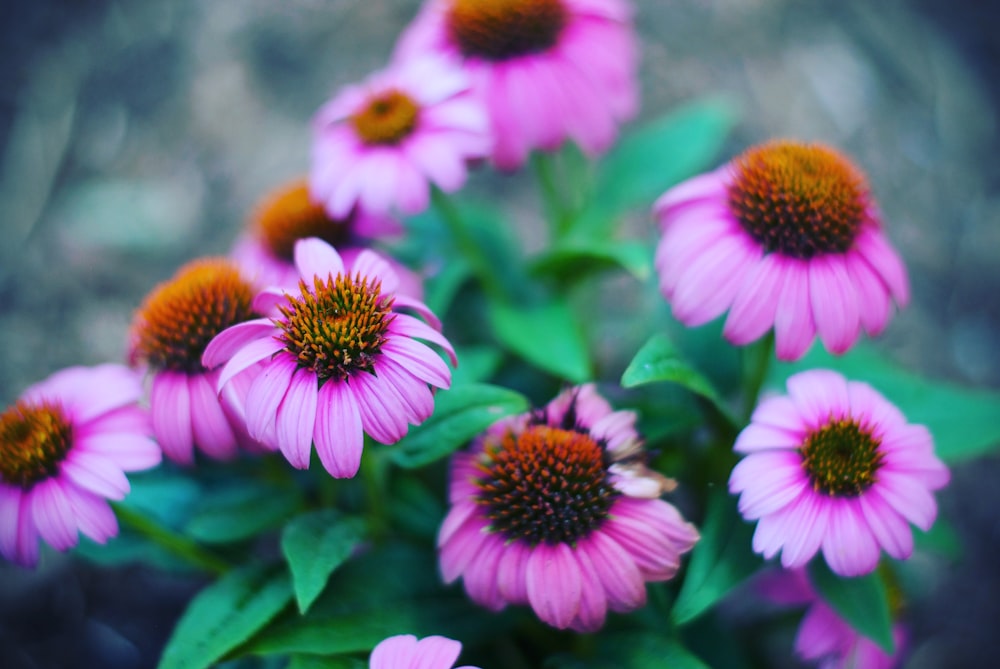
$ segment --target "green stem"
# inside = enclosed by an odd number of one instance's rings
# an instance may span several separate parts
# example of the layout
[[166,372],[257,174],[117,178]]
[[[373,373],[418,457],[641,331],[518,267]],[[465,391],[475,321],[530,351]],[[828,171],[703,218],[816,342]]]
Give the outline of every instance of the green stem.
[[434,187],[431,194],[432,204],[442,220],[448,228],[457,247],[471,267],[473,272],[479,281],[484,291],[492,298],[501,299],[505,297],[506,290],[493,268],[491,261],[465,224],[459,211],[444,193]]
[[231,567],[228,563],[213,553],[208,551],[192,540],[177,533],[161,525],[149,518],[121,504],[112,503],[113,508],[120,522],[126,525],[175,556],[185,561],[196,568],[218,575],[226,574]]
[[570,230],[573,218],[565,203],[558,184],[556,163],[554,155],[546,152],[536,151],[531,154],[531,163],[536,174],[552,238],[550,241],[556,242],[565,237]]
[[364,485],[369,533],[376,539],[385,536],[388,530],[388,509],[386,502],[388,495],[388,459],[376,448],[365,447],[360,473]]
[[774,357],[773,353],[775,340],[773,331],[769,331],[767,335],[743,349],[743,387],[745,402],[745,409],[744,418],[748,421],[757,404],[760,392],[766,379],[771,361]]

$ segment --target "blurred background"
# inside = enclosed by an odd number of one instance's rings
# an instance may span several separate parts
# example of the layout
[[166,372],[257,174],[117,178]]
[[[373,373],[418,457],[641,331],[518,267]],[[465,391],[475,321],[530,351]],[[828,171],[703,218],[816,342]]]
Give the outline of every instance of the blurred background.
[[[311,115],[332,92],[384,66],[399,32],[417,11],[418,0],[145,0],[36,0],[0,8],[0,402],[6,407],[28,385],[67,365],[122,360],[131,313],[149,290],[194,256],[225,253],[261,195],[308,170]],[[733,102],[741,118],[719,161],[772,136],[824,141],[843,149],[867,171],[893,240],[910,268],[914,299],[877,343],[887,355],[929,376],[975,387],[1000,388],[1000,270],[1000,161],[996,161],[1000,86],[1000,2],[917,0],[906,2],[755,0],[636,1],[643,52],[643,121],[688,101],[714,95]],[[110,571],[67,556],[52,556],[35,572],[0,564],[0,666],[7,668],[88,667],[152,667],[181,610],[203,580],[134,567]],[[1000,491],[1000,459],[993,458],[955,469],[952,486],[941,494],[942,511],[958,523],[966,553],[948,570],[927,569],[929,597],[912,605],[915,648],[908,667],[995,667],[1000,649]],[[515,214],[529,222],[539,215],[532,182],[523,175],[477,177],[479,188],[502,187]]]

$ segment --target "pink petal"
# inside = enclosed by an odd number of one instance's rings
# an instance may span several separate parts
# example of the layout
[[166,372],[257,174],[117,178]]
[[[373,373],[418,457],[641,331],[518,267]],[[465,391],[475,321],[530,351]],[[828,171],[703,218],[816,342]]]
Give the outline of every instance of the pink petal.
[[790,432],[784,429],[767,425],[752,422],[742,430],[738,436],[733,448],[738,453],[748,454],[772,450],[798,449],[802,444],[802,435]]
[[811,259],[809,272],[810,298],[815,325],[820,337],[828,351],[837,355],[846,352],[858,338],[860,327],[860,319],[858,299],[842,256],[825,255]]
[[898,305],[902,307],[908,304],[910,296],[910,290],[908,277],[906,269],[901,259],[895,250],[889,243],[883,232],[872,225],[863,229],[855,241],[855,248],[878,274],[889,288],[891,294]]
[[76,544],[78,540],[75,515],[58,479],[52,478],[36,484],[31,492],[31,511],[34,524],[42,538],[54,548],[60,551],[65,551]]
[[0,518],[4,519],[0,524],[0,554],[12,561],[17,561],[19,528],[22,522],[22,506],[28,506],[25,502],[26,497],[20,488],[8,485],[0,482]]
[[909,525],[903,517],[881,498],[876,487],[859,496],[858,501],[861,510],[867,523],[879,545],[893,558],[900,560],[909,558],[913,550],[913,536]]
[[358,274],[371,280],[376,279],[381,280],[381,290],[383,294],[396,292],[399,285],[399,279],[394,268],[386,259],[373,251],[365,248],[357,257],[351,267],[351,275]]
[[921,482],[909,476],[883,469],[878,472],[878,479],[876,483],[870,490],[877,490],[880,496],[888,505],[922,530],[927,531],[932,526],[937,514],[937,506],[933,496]]
[[795,374],[787,379],[786,384],[790,396],[803,420],[810,429],[822,427],[832,420],[838,420],[850,415],[850,404],[846,379],[838,372],[822,369],[813,369]]
[[608,597],[602,584],[597,569],[588,555],[585,551],[579,550],[576,555],[581,570],[581,596],[579,609],[576,616],[571,624],[571,628],[575,631],[585,633],[595,632],[601,628],[605,622],[608,606]]
[[877,565],[880,554],[879,547],[855,500],[851,499],[831,500],[827,530],[822,543],[824,557],[831,570],[842,576],[853,577],[870,573]]
[[787,259],[785,282],[774,318],[774,327],[776,342],[776,354],[779,360],[794,361],[801,357],[809,348],[815,335],[815,326],[810,298],[808,263],[799,260]]
[[[267,287],[261,290],[254,298],[252,304],[252,308],[255,312],[266,315],[270,317],[276,317],[280,316],[279,306],[284,305],[288,303],[288,293],[285,285],[273,287]],[[298,272],[296,269],[294,281],[291,286],[286,287],[294,294],[298,294]],[[261,337],[265,336],[269,333],[262,330],[258,336]],[[275,327],[269,319],[268,322],[272,331]]]
[[847,650],[844,646],[844,623],[836,615],[833,610],[821,602],[817,602],[808,610],[801,623],[795,641],[795,649],[799,656],[806,660],[812,660],[831,655],[841,655]]
[[67,488],[65,491],[75,514],[77,524],[81,532],[97,543],[102,544],[118,534],[118,525],[116,517],[110,506],[104,499],[88,493]]
[[749,272],[737,293],[725,323],[723,334],[731,342],[737,345],[745,345],[759,338],[773,326],[781,294],[786,281],[786,266],[780,255],[772,253],[764,256]]
[[755,409],[751,418],[751,423],[780,429],[796,435],[797,438],[805,432],[806,427],[794,403],[789,397],[782,395],[776,395],[762,400]]
[[498,563],[505,549],[504,541],[495,535],[486,535],[483,539],[483,545],[474,558],[468,565],[463,574],[463,581],[467,593],[474,602],[493,611],[501,611],[507,604],[499,592],[497,571]]
[[827,530],[829,518],[829,507],[827,500],[809,491],[802,495],[797,501],[790,505],[781,513],[784,526],[786,539],[782,548],[781,561],[785,568],[804,567],[819,550]]
[[191,425],[190,401],[186,374],[164,371],[157,374],[153,379],[151,393],[151,410],[154,433],[164,453],[172,460],[181,464],[190,465],[193,461],[193,435]]
[[532,552],[530,548],[520,541],[514,541],[507,545],[497,566],[497,578],[499,592],[508,602],[519,605],[528,604],[527,583],[527,564]]
[[440,546],[440,567],[444,583],[452,583],[466,571],[471,561],[475,558],[486,539],[486,532],[485,525],[481,522],[472,521],[462,525],[461,529],[453,533],[447,542]]
[[654,214],[658,217],[669,215],[671,209],[702,200],[724,201],[727,196],[727,187],[724,168],[693,177],[671,188],[658,198],[653,206]]
[[307,285],[312,285],[312,277],[318,277],[324,280],[329,276],[335,277],[339,274],[343,274],[345,269],[343,262],[338,252],[326,242],[317,238],[299,239],[295,244],[294,252],[295,264]]
[[384,639],[373,649],[369,663],[370,669],[408,669],[416,653],[417,643],[416,637],[412,635],[398,635]]
[[396,443],[407,433],[408,426],[404,410],[398,401],[385,390],[385,382],[363,371],[351,377],[348,382],[356,398],[365,432],[378,442],[386,444]]
[[462,646],[460,642],[440,636],[429,636],[419,641],[413,651],[409,665],[401,664],[394,665],[393,669],[400,669],[407,666],[411,669],[450,669],[459,656]]
[[336,478],[350,478],[356,475],[359,469],[362,455],[364,438],[361,416],[359,408],[351,390],[346,383],[329,380],[319,388],[317,400],[317,412],[313,437],[321,463],[330,475]]
[[734,467],[729,480],[729,488],[732,493],[742,492],[739,501],[739,509],[744,518],[751,520],[776,512],[801,496],[807,489],[808,483],[802,469],[802,456],[796,451],[757,452],[745,458]]
[[282,354],[274,358],[254,381],[250,388],[246,401],[247,427],[251,437],[275,447],[279,447],[276,431],[277,410],[291,383],[297,367],[295,360],[290,354]]
[[161,463],[161,452],[157,444],[148,437],[125,433],[94,433],[79,439],[74,450],[87,453],[93,453],[113,462],[115,466],[125,471],[137,471],[151,468]]
[[458,365],[454,350],[451,345],[443,336],[416,320],[403,314],[397,314],[389,330],[398,336],[390,338],[386,345],[391,345],[390,349],[400,350],[409,358],[418,363],[429,377],[428,383],[439,387],[446,388],[450,385],[451,373],[447,366],[432,349],[421,343],[406,338],[412,337],[427,340],[442,347],[449,356],[453,365]]
[[314,426],[317,416],[317,407],[318,395],[316,374],[309,370],[297,369],[292,375],[285,395],[277,409],[275,426],[277,443],[282,453],[293,467],[308,470],[312,446]]
[[543,621],[560,629],[568,628],[579,610],[582,586],[582,577],[579,565],[570,546],[561,543],[553,545],[542,543],[535,547],[528,561],[526,573],[526,583],[529,602],[536,613]]
[[383,356],[375,365],[376,374],[386,380],[386,387],[392,390],[403,407],[408,421],[414,425],[422,423],[432,414],[434,407],[434,399],[433,394],[426,383],[414,377],[400,365],[396,363],[390,358]]
[[864,424],[876,430],[875,434],[881,436],[898,427],[906,424],[906,419],[896,406],[885,399],[882,395],[869,385],[864,382],[852,382],[847,383],[850,406],[850,415]]
[[754,241],[743,235],[730,235],[722,238],[714,245],[708,249],[679,277],[676,289],[670,299],[675,317],[689,327],[699,326],[716,318],[732,305],[738,291],[744,287],[751,272],[761,260],[762,250]]
[[223,411],[217,394],[208,378],[203,374],[195,374],[188,377],[192,430],[195,443],[204,452],[216,459],[227,459],[235,457],[237,450],[236,438]]
[[60,474],[65,476],[76,485],[99,496],[115,500],[122,500],[130,490],[130,485],[124,473],[115,463],[97,454],[87,453],[71,452],[60,465]]
[[240,374],[259,362],[266,360],[272,361],[276,354],[283,349],[284,345],[275,337],[267,337],[252,341],[236,352],[223,367],[217,381],[217,390],[220,391],[231,379]]
[[476,515],[479,509],[478,505],[468,500],[464,500],[453,504],[439,529],[437,537],[437,546],[440,547],[447,543],[456,532]]
[[592,565],[606,595],[608,604],[612,610],[619,612],[631,611],[644,605],[646,601],[646,591],[641,572],[629,553],[616,542],[602,532],[592,532],[588,538],[580,542],[578,549],[581,553],[585,554]]
[[440,334],[441,322],[428,306],[414,297],[404,293],[395,295],[393,307],[397,315],[400,310],[408,310],[413,311],[423,318],[427,323],[418,322],[421,333],[429,329],[433,332],[427,336],[411,334],[410,336],[431,340],[449,350],[450,344]]
[[25,390],[21,398],[31,404],[43,399],[61,404],[70,415],[70,420],[76,424],[83,424],[121,407],[136,403],[143,393],[141,375],[135,371],[118,364],[106,364],[93,367],[72,367],[64,369]]
[[229,361],[238,351],[256,340],[268,337],[277,331],[275,326],[270,319],[263,318],[244,322],[231,326],[214,337],[206,347],[202,355],[202,365],[207,369],[212,369]]
[[851,251],[846,256],[847,269],[858,300],[861,325],[869,335],[876,336],[883,331],[889,320],[892,310],[888,288],[874,270],[857,252]]

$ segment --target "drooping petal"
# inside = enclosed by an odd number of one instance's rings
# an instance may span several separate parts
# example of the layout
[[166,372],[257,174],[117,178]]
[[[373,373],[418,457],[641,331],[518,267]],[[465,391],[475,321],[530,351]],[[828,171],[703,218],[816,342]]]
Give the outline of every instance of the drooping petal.
[[207,369],[212,369],[230,361],[236,353],[252,342],[268,337],[277,331],[271,319],[261,318],[237,324],[230,327],[216,335],[209,343],[202,354],[202,364]]
[[253,438],[276,447],[280,447],[276,433],[277,411],[291,383],[297,367],[295,359],[285,353],[275,357],[253,382],[247,395],[246,408],[248,432]]
[[311,370],[297,369],[292,375],[286,392],[276,412],[275,435],[279,449],[293,467],[308,470],[312,446],[314,427],[317,416],[318,393],[316,375]]
[[191,425],[190,400],[186,374],[164,371],[157,374],[153,379],[150,399],[153,428],[156,438],[164,452],[170,459],[181,464],[191,464],[193,460],[193,434]]
[[534,548],[527,562],[526,581],[528,599],[539,618],[553,626],[562,629],[568,628],[579,610],[582,587],[582,577],[579,566],[571,548],[563,543],[552,545],[542,543]]
[[356,475],[359,469],[363,450],[364,436],[360,411],[353,394],[346,383],[329,380],[319,388],[314,437],[317,453],[324,467],[330,475],[336,478],[350,478]]

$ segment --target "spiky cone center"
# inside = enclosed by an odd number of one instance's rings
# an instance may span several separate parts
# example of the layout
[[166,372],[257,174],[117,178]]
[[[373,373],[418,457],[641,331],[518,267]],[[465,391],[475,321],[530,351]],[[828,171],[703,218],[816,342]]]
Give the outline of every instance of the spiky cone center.
[[60,406],[52,403],[29,404],[18,402],[0,416],[0,479],[6,484],[28,490],[36,484],[58,474],[59,466],[69,451],[72,441],[72,427]]
[[277,320],[285,350],[294,356],[300,368],[312,370],[322,382],[331,379],[345,379],[360,372],[374,373],[374,364],[387,338],[387,331],[394,317],[392,313],[393,300],[391,296],[381,294],[381,281],[356,274],[352,276],[338,273],[336,277],[329,276],[324,280],[315,276],[312,288],[300,280],[300,297],[289,297],[289,304],[279,307],[282,317]]
[[363,108],[349,118],[360,139],[367,145],[393,145],[399,143],[413,132],[418,122],[420,106],[412,97],[396,89],[391,89],[372,97]]
[[808,259],[821,254],[844,253],[852,247],[869,205],[870,195],[865,177],[849,160],[829,147],[781,141],[751,148],[734,160],[735,176],[728,193],[729,206],[744,230],[767,251],[799,259]]
[[446,17],[447,30],[451,40],[465,57],[476,57],[491,61],[501,61],[535,53],[544,52],[555,46],[569,19],[569,14],[562,0],[454,0]]
[[229,261],[221,258],[209,258],[193,261],[182,267],[172,279],[157,286],[146,298],[135,315],[132,328],[134,346],[133,357],[137,361],[146,361],[152,369],[197,373],[204,371],[201,361],[202,353],[210,341],[228,327],[257,317],[251,306],[254,293],[251,284],[242,277],[237,267]]
[[883,462],[884,456],[880,449],[881,440],[873,436],[872,431],[849,419],[832,419],[824,425],[809,433],[799,450],[802,457],[802,466],[814,490],[833,496],[851,497],[861,495],[876,482],[877,473]]
[[529,427],[519,434],[509,431],[499,438],[487,442],[479,468],[477,503],[484,506],[493,532],[498,532],[510,540],[523,540],[531,545],[567,543],[572,544],[598,528],[607,517],[612,504],[619,493],[612,487],[603,459],[603,448],[588,435],[577,431],[538,425]]
[[259,238],[265,247],[276,257],[290,263],[294,261],[294,247],[297,240],[315,237],[325,241],[335,248],[340,248],[351,240],[351,222],[349,218],[345,220],[335,220],[330,217],[322,205],[313,201],[310,196],[307,183],[303,181],[297,181],[270,194],[259,206],[253,216],[253,224]]

